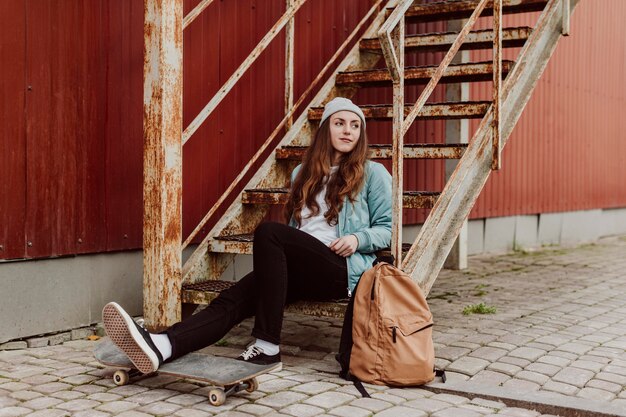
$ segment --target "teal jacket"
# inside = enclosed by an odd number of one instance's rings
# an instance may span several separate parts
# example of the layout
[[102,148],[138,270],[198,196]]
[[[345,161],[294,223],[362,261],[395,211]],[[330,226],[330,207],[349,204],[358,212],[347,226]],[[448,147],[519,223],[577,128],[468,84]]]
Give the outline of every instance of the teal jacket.
[[[346,198],[340,212],[337,225],[339,238],[351,234],[356,236],[358,240],[357,252],[347,258],[348,278],[348,295],[351,296],[352,292],[362,273],[371,267],[375,256],[374,252],[389,247],[391,242],[392,210],[392,193],[391,176],[387,170],[382,164],[367,160],[365,168],[365,182],[353,204]],[[300,168],[300,164],[294,170],[291,178],[292,184]],[[293,217],[289,224],[293,227],[298,227]]]

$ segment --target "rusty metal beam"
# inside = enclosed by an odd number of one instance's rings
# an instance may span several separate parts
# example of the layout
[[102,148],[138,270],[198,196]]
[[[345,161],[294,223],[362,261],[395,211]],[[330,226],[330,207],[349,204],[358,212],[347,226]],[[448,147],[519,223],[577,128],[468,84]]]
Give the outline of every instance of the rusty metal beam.
[[183,30],[196,19],[214,0],[202,0],[195,8],[184,17],[183,22]]
[[143,124],[144,146],[143,156],[144,174],[143,196],[144,204],[143,235],[144,258],[143,275],[143,313],[147,326],[152,330],[162,329],[180,320],[181,302],[180,294],[182,282],[181,271],[182,203],[182,91],[183,8],[180,0],[144,0],[144,85]]
[[[428,294],[463,223],[468,216],[491,171],[491,140],[492,132],[491,125],[493,116],[490,110],[479,126],[468,148],[419,233],[417,239],[406,256],[403,267],[422,288]],[[561,34],[563,9],[559,0],[550,0],[546,8],[539,18],[531,36],[519,54],[518,63],[504,82],[502,93],[502,143],[504,147],[532,92],[556,47]],[[572,0],[572,12],[579,0]]]
[[[294,17],[292,16],[289,20],[286,26],[285,64],[285,114],[290,114],[294,103],[294,60],[295,36]],[[285,129],[290,129],[293,123],[293,116],[291,116],[286,120]],[[293,7],[294,0],[286,0],[286,9]]]
[[[404,144],[404,159],[457,159],[461,158],[468,144]],[[287,160],[301,161],[308,147],[300,146],[297,147],[284,147],[276,149],[276,159]],[[391,145],[370,144],[369,153],[369,158],[374,159],[390,159],[392,154]]]
[[[492,81],[493,66],[492,62],[482,62],[480,63],[474,63],[451,65],[444,71],[441,82],[445,83],[447,82],[451,83],[475,81]],[[374,69],[376,70],[356,71],[347,71],[337,74],[336,80],[338,85],[363,84],[367,84],[373,86],[387,86],[392,82],[388,69]],[[435,73],[438,68],[434,66],[425,66],[421,67],[405,67],[405,84],[420,84],[427,83]],[[506,74],[514,65],[513,61],[502,60],[503,74]]]
[[[448,51],[457,36],[457,32],[448,32],[444,33],[439,33],[412,35],[405,37],[405,51],[408,52],[420,51],[425,52],[444,51]],[[474,50],[491,48],[493,44],[493,31],[490,29],[471,31],[461,46],[459,50]],[[532,32],[532,28],[528,27],[515,27],[513,28],[504,28],[502,34],[502,43],[503,47],[521,47]],[[373,52],[381,50],[380,41],[374,37],[369,39],[363,39],[360,43],[360,50]]]
[[492,161],[491,170],[499,170],[501,167],[501,127],[500,123],[501,113],[501,93],[502,75],[501,71],[502,63],[502,0],[493,0],[493,94],[493,118]]
[[[457,19],[467,18],[477,6],[479,0],[456,0],[444,2],[415,4],[407,10],[406,15],[407,21],[411,23],[415,22]],[[546,0],[503,0],[503,13],[508,14],[538,11],[543,10],[548,1]],[[491,16],[493,12],[492,7],[488,6],[481,16]],[[392,13],[390,9],[388,13]]]
[[[242,204],[280,205],[287,203],[289,188],[265,188],[263,189],[253,189],[245,190],[242,196]],[[400,193],[400,207],[409,208],[431,208],[439,196],[439,192],[417,191],[405,191]]]
[[[473,102],[428,103],[426,103],[418,114],[418,118],[427,119],[448,119],[471,118],[483,118],[491,102],[487,101],[477,101]],[[393,119],[393,105],[362,105],[361,108],[367,120],[374,119],[376,120]],[[320,121],[323,113],[323,107],[314,107],[309,109],[308,114],[309,121]],[[405,104],[404,111],[405,115],[409,113],[413,106],[412,104]]]

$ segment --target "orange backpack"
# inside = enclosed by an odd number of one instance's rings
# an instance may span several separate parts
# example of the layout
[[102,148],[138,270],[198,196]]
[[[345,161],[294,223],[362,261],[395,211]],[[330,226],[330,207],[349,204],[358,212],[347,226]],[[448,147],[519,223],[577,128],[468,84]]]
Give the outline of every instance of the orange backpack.
[[[343,377],[380,385],[401,386],[413,386],[428,383],[438,375],[442,376],[445,383],[445,374],[441,371],[436,371],[434,365],[435,356],[432,338],[433,318],[421,289],[407,274],[390,264],[376,260],[373,268],[368,270],[361,276],[353,298],[353,310],[347,312],[344,324],[344,333],[352,320],[352,347],[349,351],[349,375],[343,370]],[[343,367],[348,364],[341,363],[342,347],[340,346],[339,360]],[[342,339],[343,351],[347,350]]]

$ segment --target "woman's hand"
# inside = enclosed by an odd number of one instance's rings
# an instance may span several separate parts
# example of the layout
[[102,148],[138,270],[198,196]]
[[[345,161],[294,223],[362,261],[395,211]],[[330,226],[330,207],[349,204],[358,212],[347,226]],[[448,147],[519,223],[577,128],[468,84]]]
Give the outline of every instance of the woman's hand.
[[329,246],[330,249],[340,256],[347,257],[355,253],[358,246],[358,240],[355,235],[350,234],[334,240]]

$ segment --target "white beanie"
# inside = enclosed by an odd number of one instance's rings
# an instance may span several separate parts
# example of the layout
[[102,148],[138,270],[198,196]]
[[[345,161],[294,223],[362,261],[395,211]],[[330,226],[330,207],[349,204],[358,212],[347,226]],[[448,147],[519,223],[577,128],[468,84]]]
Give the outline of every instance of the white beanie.
[[364,129],[366,124],[365,117],[361,109],[350,100],[346,98],[340,97],[336,97],[330,101],[325,105],[321,120],[320,121],[320,125],[328,118],[333,114],[342,111],[349,111],[354,113],[358,115],[362,121]]

